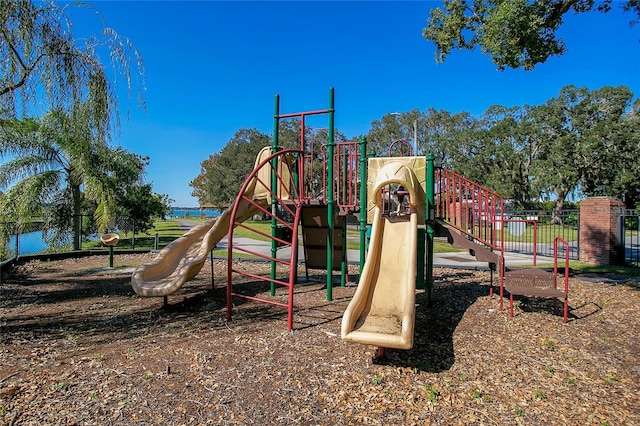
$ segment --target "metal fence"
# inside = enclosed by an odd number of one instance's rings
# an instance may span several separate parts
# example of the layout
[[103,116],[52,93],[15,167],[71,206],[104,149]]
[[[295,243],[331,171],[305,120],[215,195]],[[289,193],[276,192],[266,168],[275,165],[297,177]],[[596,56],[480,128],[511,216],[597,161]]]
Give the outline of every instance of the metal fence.
[[523,210],[519,211],[505,211],[503,223],[505,230],[505,251],[525,254],[536,256],[538,262],[545,261],[544,257],[554,258],[554,241],[556,237],[560,237],[569,243],[569,259],[574,260],[579,260],[579,235],[580,217],[579,210]]
[[[38,254],[69,251],[73,250],[73,233],[69,230],[63,230],[47,227],[43,220],[33,220],[22,222],[10,222],[0,223],[0,262],[16,257]],[[111,230],[120,234],[120,241],[117,248],[121,250],[144,249],[158,249],[169,243],[174,238],[160,238],[154,228],[142,234],[136,230],[135,223],[129,218],[121,217],[116,219]],[[88,215],[84,215],[79,218],[78,224],[79,228],[79,240],[77,246],[82,250],[108,250],[101,246],[100,239],[93,218]]]
[[640,209],[622,209],[620,218],[621,240],[625,255],[625,263],[630,266],[640,267]]

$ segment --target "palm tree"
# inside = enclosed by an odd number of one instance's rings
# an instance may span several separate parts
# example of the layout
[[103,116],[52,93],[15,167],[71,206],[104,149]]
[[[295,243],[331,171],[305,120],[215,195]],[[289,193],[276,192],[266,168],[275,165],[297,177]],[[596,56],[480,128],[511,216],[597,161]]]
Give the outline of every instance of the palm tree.
[[[2,201],[2,214],[18,221],[30,220],[35,213],[50,218],[49,228],[70,231],[73,238],[73,250],[80,250],[81,216],[84,202],[90,202],[97,206],[94,215],[100,231],[107,228],[115,213],[118,186],[140,182],[146,159],[119,148],[114,149],[109,146],[96,128],[87,109],[84,104],[69,113],[61,110],[50,111],[40,120],[33,119],[0,121],[0,158],[10,158],[0,166],[0,189],[8,189]],[[116,186],[115,174],[120,182]]]

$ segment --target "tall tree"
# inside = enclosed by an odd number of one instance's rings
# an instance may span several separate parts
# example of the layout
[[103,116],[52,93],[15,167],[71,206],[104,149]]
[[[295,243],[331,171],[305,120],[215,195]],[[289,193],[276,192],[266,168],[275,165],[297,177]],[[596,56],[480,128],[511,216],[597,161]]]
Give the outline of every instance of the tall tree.
[[[113,29],[105,27],[102,32],[81,42],[73,37],[69,8],[79,6],[79,3],[60,4],[52,0],[37,2],[26,0],[0,0],[0,101],[0,113],[6,117],[29,115],[29,109],[34,103],[55,110],[72,111],[81,104],[91,117],[96,131],[104,137],[108,134],[113,123],[118,121],[116,83],[123,79],[129,94],[137,87],[139,105],[144,106],[142,95],[144,86],[144,67],[141,55],[129,40],[118,35]],[[101,53],[108,54],[111,77],[101,59]]]
[[540,188],[536,178],[538,161],[542,147],[535,119],[536,107],[513,107],[491,106],[482,117],[486,130],[482,133],[486,141],[486,152],[483,156],[485,165],[480,168],[485,175],[485,184],[507,199],[513,200],[523,208],[532,208],[532,202],[540,197]]
[[624,194],[615,194],[615,185],[610,186],[612,182],[620,181],[621,172],[632,170],[637,160],[631,160],[637,153],[637,136],[634,136],[633,123],[624,121],[633,95],[627,87],[605,87],[592,92],[585,87],[565,86],[557,97],[549,100],[540,110],[541,135],[544,139],[544,148],[541,163],[546,173],[540,177],[548,191],[555,195],[557,209],[561,210],[568,195],[579,190],[586,194],[597,195],[605,191],[610,195],[620,196]]
[[117,175],[118,185],[130,185],[140,181],[146,160],[121,148],[111,149],[91,124],[90,114],[80,106],[70,114],[60,110],[51,111],[41,120],[4,120],[0,122],[0,158],[10,159],[0,166],[0,188],[9,188],[3,200],[2,214],[14,220],[29,219],[36,213],[52,215],[55,228],[72,231],[74,250],[79,249],[80,219],[85,198],[98,206],[95,215],[100,229],[106,228],[116,212],[117,194],[113,176]]
[[[576,14],[594,10],[606,12],[611,9],[613,0],[575,0],[444,0],[442,8],[435,8],[430,11],[430,16],[427,21],[427,27],[423,29],[423,37],[436,45],[436,62],[443,62],[453,49],[472,50],[479,46],[483,53],[488,54],[498,69],[515,68],[533,69],[537,64],[545,62],[549,57],[563,54],[567,50],[564,41],[556,36],[556,32],[562,23],[565,15],[571,11]],[[623,10],[633,12],[640,18],[640,2],[636,0],[627,0],[621,3]],[[636,23],[638,19],[632,19],[632,23]]]
[[233,201],[247,176],[251,173],[258,153],[263,147],[271,145],[271,140],[270,136],[254,129],[239,129],[232,138],[220,152],[212,155],[201,163],[201,173],[189,184],[193,188],[192,195],[198,198],[200,204],[209,203],[219,206],[227,206]]
[[580,118],[583,129],[579,148],[581,168],[581,176],[580,183],[582,191],[587,195],[596,195],[605,194],[625,199],[631,206],[635,205],[634,195],[640,188],[639,168],[637,160],[640,156],[640,125],[632,107],[633,94],[628,87],[606,87],[590,92],[582,105]]
[[420,120],[418,126],[418,140],[421,146],[421,152],[432,152],[435,157],[435,162],[438,167],[445,167],[460,173],[471,173],[475,168],[469,165],[469,161],[479,153],[484,152],[482,146],[477,144],[479,141],[476,133],[480,123],[466,111],[453,114],[447,111],[428,108],[426,112],[424,120]]
[[368,154],[372,153],[376,156],[388,156],[390,144],[395,140],[400,139],[406,139],[407,135],[400,122],[400,117],[393,113],[383,115],[380,120],[375,120],[371,123],[371,127],[366,137],[367,139],[367,148],[369,152]]

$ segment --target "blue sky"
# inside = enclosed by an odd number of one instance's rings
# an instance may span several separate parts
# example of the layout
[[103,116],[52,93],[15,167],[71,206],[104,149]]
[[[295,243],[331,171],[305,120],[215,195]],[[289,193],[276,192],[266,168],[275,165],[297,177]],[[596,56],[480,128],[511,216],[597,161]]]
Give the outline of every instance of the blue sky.
[[[169,195],[175,206],[197,206],[189,182],[199,174],[201,162],[222,148],[239,128],[257,128],[264,133],[272,133],[274,96],[281,94],[281,113],[327,109],[329,87],[335,87],[336,127],[349,137],[367,133],[371,122],[390,112],[432,108],[480,115],[491,105],[538,105],[557,95],[563,86],[571,84],[596,89],[608,85],[626,85],[640,97],[640,25],[628,26],[633,16],[619,11],[620,2],[614,2],[614,11],[608,14],[594,13],[568,16],[559,32],[566,42],[568,53],[536,67],[533,71],[512,70],[500,71],[481,52],[455,51],[442,65],[434,62],[434,46],[421,37],[430,10],[442,2],[414,1],[337,1],[333,2],[291,1],[207,1],[177,2],[161,1],[97,1],[94,9],[73,13],[78,34],[101,31],[102,21],[133,41],[145,60],[147,112],[137,111],[134,100],[121,99],[122,127],[113,143],[150,158],[146,179],[153,183],[154,191]],[[314,127],[327,127],[326,116],[308,122]]]

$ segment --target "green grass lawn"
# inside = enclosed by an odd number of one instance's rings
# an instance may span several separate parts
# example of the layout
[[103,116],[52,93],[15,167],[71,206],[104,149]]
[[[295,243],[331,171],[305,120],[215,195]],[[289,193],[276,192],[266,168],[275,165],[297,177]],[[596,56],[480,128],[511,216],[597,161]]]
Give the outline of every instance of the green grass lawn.
[[[594,265],[578,261],[570,261],[569,265],[572,274],[581,274],[585,273],[602,274],[612,274],[636,277],[640,276],[640,268],[627,266],[605,265]],[[546,263],[535,266],[538,268],[553,268],[553,263]],[[559,268],[564,266],[561,266],[559,261]]]
[[[575,241],[578,237],[577,228],[570,226],[543,224],[537,224],[537,235],[536,239],[537,243],[553,243],[557,235],[568,241]],[[526,242],[533,242],[534,227],[531,225],[527,225],[523,234],[519,236],[514,236],[508,231],[508,227],[505,228],[504,236],[505,241]]]

